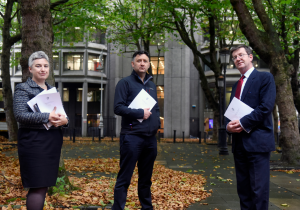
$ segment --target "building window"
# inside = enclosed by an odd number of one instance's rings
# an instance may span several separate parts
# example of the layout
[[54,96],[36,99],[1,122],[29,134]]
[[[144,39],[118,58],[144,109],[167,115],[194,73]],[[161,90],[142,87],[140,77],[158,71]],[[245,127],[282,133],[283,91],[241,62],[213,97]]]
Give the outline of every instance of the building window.
[[[204,63],[204,71],[210,71],[210,68],[206,65]],[[211,61],[210,58],[210,56],[209,55],[205,55],[206,60],[209,62]]]
[[77,96],[76,99],[77,97],[77,102],[81,102],[82,100],[82,88],[78,88],[77,91]]
[[83,70],[83,53],[72,53],[68,54],[65,54],[64,57],[64,70]]
[[87,123],[88,127],[99,127],[99,121],[98,114],[88,114],[87,117]]
[[161,126],[159,130],[157,130],[161,133],[164,133],[164,86],[157,86],[157,96],[158,104],[160,111],[160,118]]
[[91,42],[101,44],[105,44],[105,36],[106,36],[105,32],[103,32],[100,30],[96,29],[95,31],[91,32],[91,38],[90,36]]
[[105,57],[107,56],[103,55],[101,61],[99,61],[99,57],[100,55],[89,54],[88,59],[88,70],[91,71],[104,71],[105,63]]
[[100,100],[100,92],[101,88],[88,88],[87,99],[88,102],[99,102]]
[[152,72],[154,75],[157,74],[164,74],[164,57],[151,57],[151,62]]
[[157,98],[164,98],[164,86],[158,86],[157,89]]
[[63,101],[65,102],[69,102],[69,88],[63,88]]
[[57,54],[53,54],[53,70],[59,70],[59,55]]

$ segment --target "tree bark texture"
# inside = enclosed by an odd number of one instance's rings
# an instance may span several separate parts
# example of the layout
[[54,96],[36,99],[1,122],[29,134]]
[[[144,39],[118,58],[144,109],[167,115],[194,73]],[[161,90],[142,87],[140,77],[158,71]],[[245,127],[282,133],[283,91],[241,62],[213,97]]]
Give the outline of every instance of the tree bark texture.
[[240,28],[244,35],[245,35],[251,46],[260,57],[264,61],[269,64],[270,71],[273,75],[275,80],[277,94],[276,103],[278,106],[281,126],[281,139],[282,153],[281,160],[290,164],[298,164],[300,156],[299,152],[300,146],[300,140],[297,120],[290,78],[291,72],[293,72],[293,66],[289,64],[283,50],[282,50],[279,38],[273,25],[265,10],[261,0],[252,0],[254,8],[264,28],[264,31],[258,30],[246,5],[244,0],[230,0],[231,3],[238,17],[240,24]]
[[22,67],[22,81],[24,82],[30,77],[30,73],[28,69],[28,59],[30,55],[34,52],[39,51],[44,51],[48,55],[49,59],[50,69],[49,76],[47,80],[48,83],[54,86],[55,84],[54,80],[52,56],[53,34],[52,23],[52,19],[50,11],[50,0],[22,0],[21,3],[22,27],[22,43],[21,54],[22,54],[20,63]]
[[2,71],[1,75],[2,81],[3,96],[5,115],[6,113],[6,119],[9,137],[9,141],[17,141],[18,126],[13,111],[13,96],[11,87],[10,72],[10,50],[12,45],[21,39],[21,34],[18,34],[12,37],[10,35],[11,22],[12,10],[15,0],[8,0],[6,3],[6,8],[4,16],[4,20],[2,32],[3,44],[2,43],[1,66]]
[[274,134],[276,139],[276,136],[278,132],[278,119],[279,121],[278,114],[277,105],[275,104],[273,111],[274,126]]
[[[291,82],[293,93],[294,100],[295,106],[299,114],[300,112],[300,93],[298,85],[299,81],[298,80],[298,76],[299,70],[298,72],[299,66],[299,60],[300,50],[298,47],[294,52],[294,57],[292,60],[292,64],[294,68],[294,71],[292,72],[291,79],[292,77]],[[294,25],[295,29],[295,31],[299,31],[299,27],[300,21],[295,21]],[[295,38],[293,45],[296,46],[299,44],[299,40]]]

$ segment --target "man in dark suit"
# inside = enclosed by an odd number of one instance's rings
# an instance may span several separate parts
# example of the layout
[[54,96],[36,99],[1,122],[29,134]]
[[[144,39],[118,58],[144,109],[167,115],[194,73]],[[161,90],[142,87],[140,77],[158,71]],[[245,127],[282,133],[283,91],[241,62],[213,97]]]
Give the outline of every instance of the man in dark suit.
[[270,156],[270,152],[275,150],[274,136],[273,132],[272,111],[274,106],[276,95],[276,90],[273,76],[267,72],[259,72],[254,68],[252,63],[253,57],[251,49],[247,46],[241,45],[230,50],[235,65],[242,75],[241,79],[232,87],[232,91],[230,101],[235,97],[254,109],[251,113],[238,120],[228,121],[226,129],[232,136],[233,143],[232,148],[235,163],[237,183],[237,189],[240,200],[240,206],[242,210],[267,210],[269,202],[269,186],[270,168],[269,164]]

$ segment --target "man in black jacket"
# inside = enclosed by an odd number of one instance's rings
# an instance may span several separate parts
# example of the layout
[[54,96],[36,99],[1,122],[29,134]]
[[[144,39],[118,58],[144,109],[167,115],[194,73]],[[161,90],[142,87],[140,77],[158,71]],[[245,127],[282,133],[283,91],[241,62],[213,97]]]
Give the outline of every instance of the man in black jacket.
[[[120,138],[120,169],[114,191],[114,202],[112,210],[123,210],[125,206],[127,194],[127,190],[130,184],[133,171],[137,162],[139,178],[138,183],[138,196],[143,210],[152,210],[153,208],[151,198],[151,193],[150,188],[152,183],[151,180],[154,162],[157,155],[157,143],[155,135],[160,125],[159,110],[158,104],[156,103],[152,110],[148,108],[142,109],[132,109],[128,107],[133,100],[137,95],[143,89],[153,97],[157,101],[156,85],[150,80],[152,78],[147,72],[150,66],[150,60],[148,52],[144,51],[138,51],[133,54],[133,59],[131,63],[133,68],[132,74],[119,81],[116,87],[114,102],[114,110],[115,114],[122,116],[122,120]],[[144,119],[141,123],[136,119]]]

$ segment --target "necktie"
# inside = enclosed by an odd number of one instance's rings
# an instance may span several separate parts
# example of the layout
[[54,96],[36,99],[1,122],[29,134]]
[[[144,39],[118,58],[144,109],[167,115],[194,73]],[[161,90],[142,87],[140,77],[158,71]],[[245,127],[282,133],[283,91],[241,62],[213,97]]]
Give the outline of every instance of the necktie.
[[240,99],[241,92],[241,88],[243,83],[243,79],[246,77],[243,75],[238,82],[237,88],[235,93],[235,97],[238,99]]

